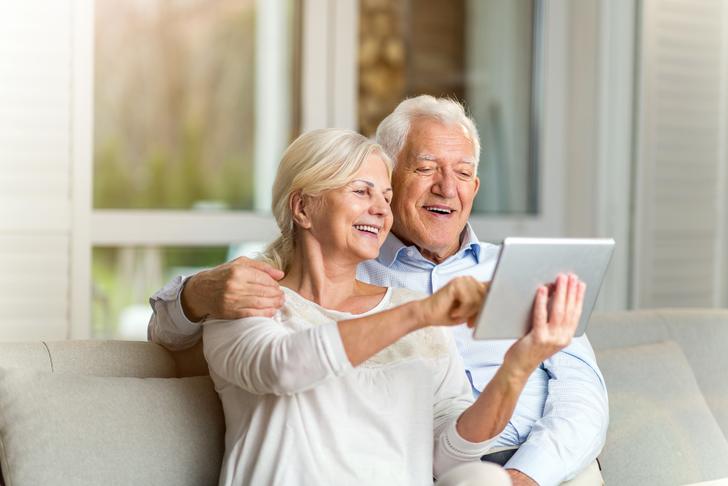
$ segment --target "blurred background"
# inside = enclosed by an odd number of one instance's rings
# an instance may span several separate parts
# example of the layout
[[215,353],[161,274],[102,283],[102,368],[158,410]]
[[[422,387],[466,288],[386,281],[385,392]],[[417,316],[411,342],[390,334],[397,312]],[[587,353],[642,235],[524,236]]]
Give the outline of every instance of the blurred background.
[[175,275],[195,272],[241,255],[253,256],[278,232],[270,213],[270,189],[279,157],[289,142],[305,130],[334,126],[354,129],[372,137],[378,123],[404,98],[425,93],[462,100],[476,121],[483,145],[479,174],[482,183],[471,222],[482,239],[496,242],[507,236],[603,236],[616,238],[618,247],[598,304],[602,310],[653,307],[725,307],[728,303],[726,208],[728,3],[718,0],[142,0],[29,0],[0,3],[0,340],[88,338],[146,339],[150,295]]

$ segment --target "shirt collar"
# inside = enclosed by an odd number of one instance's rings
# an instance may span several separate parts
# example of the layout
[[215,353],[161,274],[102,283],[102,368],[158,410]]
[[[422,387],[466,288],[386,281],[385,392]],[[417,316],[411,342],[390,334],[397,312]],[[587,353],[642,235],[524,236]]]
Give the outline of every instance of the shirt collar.
[[389,267],[393,264],[400,252],[408,247],[397,237],[391,232],[390,232],[381,247],[377,259],[381,263]]
[[[402,242],[397,236],[390,232],[380,250],[377,260],[388,267],[392,265],[402,251],[409,247]],[[467,250],[471,250],[477,262],[480,263],[481,253],[481,245],[474,231],[468,222],[461,236],[461,245],[456,255],[463,255]]]
[[465,252],[469,249],[471,250],[476,260],[476,262],[480,263],[481,254],[481,250],[482,246],[469,222],[463,231],[462,242],[457,254],[461,254]]

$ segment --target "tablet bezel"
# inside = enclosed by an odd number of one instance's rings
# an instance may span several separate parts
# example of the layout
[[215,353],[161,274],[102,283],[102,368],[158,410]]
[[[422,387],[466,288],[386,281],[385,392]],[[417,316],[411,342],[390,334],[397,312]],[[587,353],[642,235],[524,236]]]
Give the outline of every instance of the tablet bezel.
[[531,314],[534,297],[539,286],[553,282],[559,273],[575,272],[587,285],[582,315],[575,336],[581,336],[585,331],[613,253],[615,243],[614,239],[591,238],[520,238],[508,237],[503,242],[487,296],[482,305],[473,330],[473,338],[477,340],[494,339],[516,339],[526,334],[531,327]]

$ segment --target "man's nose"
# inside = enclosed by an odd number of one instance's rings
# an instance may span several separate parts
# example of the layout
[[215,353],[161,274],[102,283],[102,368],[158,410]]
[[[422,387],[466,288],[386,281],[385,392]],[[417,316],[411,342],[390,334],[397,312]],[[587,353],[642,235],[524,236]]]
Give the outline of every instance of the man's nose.
[[432,187],[432,192],[444,198],[454,198],[457,194],[457,182],[454,175],[449,171],[444,171],[439,173]]

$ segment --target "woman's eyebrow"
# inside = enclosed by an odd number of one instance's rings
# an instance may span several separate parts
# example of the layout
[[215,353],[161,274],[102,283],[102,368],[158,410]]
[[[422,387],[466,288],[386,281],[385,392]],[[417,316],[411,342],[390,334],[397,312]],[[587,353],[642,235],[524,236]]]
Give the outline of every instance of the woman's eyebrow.
[[363,183],[372,188],[376,187],[374,186],[376,185],[372,182],[364,179],[355,179],[351,181],[351,183],[358,182],[359,182]]
[[[369,187],[371,188],[375,188],[375,184],[372,182],[368,180],[362,179],[355,179],[351,181],[351,183],[360,182],[365,184]],[[390,187],[383,190],[384,193],[388,192],[392,192],[394,190]]]

